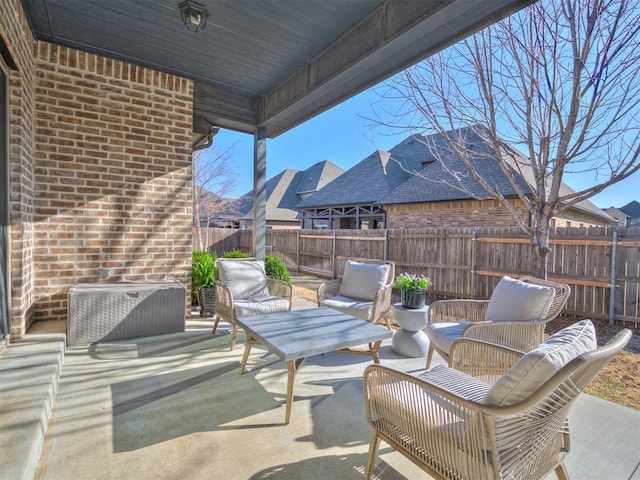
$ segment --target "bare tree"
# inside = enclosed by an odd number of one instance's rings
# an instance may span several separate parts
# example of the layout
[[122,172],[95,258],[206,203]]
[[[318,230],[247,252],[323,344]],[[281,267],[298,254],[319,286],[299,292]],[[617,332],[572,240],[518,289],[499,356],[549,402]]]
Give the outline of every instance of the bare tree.
[[193,190],[192,194],[193,202],[193,223],[195,230],[196,246],[199,250],[207,247],[202,243],[201,227],[201,220],[206,218],[207,220],[228,209],[230,201],[226,196],[231,192],[236,185],[237,181],[229,164],[233,146],[223,150],[216,149],[215,144],[207,149],[194,151],[192,158],[193,168]]
[[[468,191],[462,179],[472,176],[492,198],[499,200],[513,215],[519,227],[529,235],[535,254],[535,273],[546,279],[551,219],[577,203],[585,200],[640,170],[640,4],[635,0],[540,0],[535,4],[418,64],[388,82],[385,97],[393,96],[403,100],[403,106],[390,123],[415,132],[440,133],[447,141],[446,155],[453,155],[464,164],[465,172],[453,171],[449,184]],[[507,197],[490,178],[484,178],[473,168],[478,146],[465,141],[466,126],[481,125],[473,130],[493,153],[492,157],[511,184],[513,195]],[[567,173],[589,173],[594,183],[578,191],[563,188],[563,179]],[[522,150],[524,156],[507,147],[508,143]],[[517,176],[527,180],[529,188],[523,187]]]

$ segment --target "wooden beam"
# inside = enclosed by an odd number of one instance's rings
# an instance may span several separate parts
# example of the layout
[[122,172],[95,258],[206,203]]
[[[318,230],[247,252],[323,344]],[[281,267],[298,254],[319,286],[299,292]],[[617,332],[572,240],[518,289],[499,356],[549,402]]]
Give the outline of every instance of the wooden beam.
[[303,122],[309,118],[374,85],[422,59],[427,57],[534,2],[534,0],[494,0],[490,2],[479,0],[405,1],[388,0],[381,3],[357,25],[283,81],[273,90],[260,99],[259,124],[267,126],[267,134],[271,138]]
[[255,133],[258,125],[257,100],[235,92],[199,82],[194,82],[194,117],[201,117],[213,125],[246,133]]

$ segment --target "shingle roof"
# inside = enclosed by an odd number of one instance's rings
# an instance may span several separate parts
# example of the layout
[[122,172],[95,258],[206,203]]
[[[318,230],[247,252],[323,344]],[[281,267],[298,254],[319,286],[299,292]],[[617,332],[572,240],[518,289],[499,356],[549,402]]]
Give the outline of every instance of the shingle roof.
[[[420,136],[415,141],[423,151],[423,158],[429,159],[421,170],[386,196],[379,199],[378,204],[424,203],[439,201],[462,200],[471,198],[482,199],[490,198],[489,194],[468,170],[465,164],[455,155],[451,152],[442,135],[433,135],[428,137]],[[516,192],[508,178],[502,171],[496,157],[494,150],[481,141],[480,137],[473,132],[472,128],[458,130],[458,134],[464,136],[467,147],[477,153],[470,158],[476,172],[490,185],[495,187],[506,197],[515,196]],[[518,184],[525,193],[530,193],[530,188],[523,178],[512,169],[513,173],[519,180]],[[436,159],[432,153],[434,149],[438,150],[440,159]]]
[[[305,188],[313,188],[315,182],[315,187],[319,188],[343,172],[344,170],[329,161],[322,161],[315,164],[304,171],[300,171],[292,169],[286,169],[270,179],[266,182],[266,220],[295,221],[299,213],[295,208],[300,201],[299,193],[304,193],[300,186],[305,183]],[[226,215],[235,218],[253,218],[253,191],[249,191],[233,202]]]
[[619,208],[621,211],[630,217],[635,218],[640,218],[640,203],[636,201],[633,201],[624,206]]
[[345,170],[327,160],[316,163],[303,172],[303,176],[297,187],[296,192],[298,195],[317,191],[342,174]]
[[[371,204],[385,205],[490,198],[488,194],[459,158],[453,153],[442,135],[435,134],[430,136],[412,135],[400,142],[388,152],[376,151],[332,182],[298,204],[297,208],[325,207],[342,205]],[[496,187],[505,197],[516,196],[516,191],[496,160],[495,150],[482,139],[483,127],[476,125],[449,132],[464,138],[466,145],[476,153],[471,159],[476,171],[491,185]],[[519,186],[525,194],[530,194],[533,175],[527,158],[509,145],[503,144],[503,148]],[[610,221],[610,216],[588,201],[578,203],[573,207]],[[561,185],[561,195],[574,191],[565,184]],[[439,159],[434,155],[434,151],[438,152]]]
[[321,189],[299,203],[297,208],[304,208],[318,206],[365,204],[373,203],[385,195],[398,185],[407,180],[411,176],[399,162],[392,160],[391,153],[378,150],[363,160]]

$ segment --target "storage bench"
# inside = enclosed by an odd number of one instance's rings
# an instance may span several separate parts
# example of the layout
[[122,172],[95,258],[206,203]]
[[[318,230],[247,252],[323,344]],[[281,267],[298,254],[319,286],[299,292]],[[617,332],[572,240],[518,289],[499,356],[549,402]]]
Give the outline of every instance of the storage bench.
[[71,345],[116,339],[185,331],[186,309],[186,287],[178,281],[146,281],[144,282],[112,282],[77,284],[70,289],[68,296],[67,344]]

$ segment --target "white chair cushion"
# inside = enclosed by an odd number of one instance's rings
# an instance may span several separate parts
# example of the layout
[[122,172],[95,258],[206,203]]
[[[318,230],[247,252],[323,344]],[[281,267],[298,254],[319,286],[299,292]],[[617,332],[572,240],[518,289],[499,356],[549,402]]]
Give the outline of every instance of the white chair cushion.
[[373,306],[373,302],[359,300],[338,295],[322,301],[320,306],[322,306],[334,309],[346,314],[368,321]]
[[287,299],[279,297],[269,296],[265,297],[253,298],[249,300],[243,299],[234,301],[235,317],[253,316],[254,315],[288,311],[289,309],[289,303]]
[[537,321],[542,319],[548,311],[554,298],[555,290],[551,287],[530,284],[510,277],[505,276],[498,283],[491,296],[487,309],[486,321]]
[[234,301],[240,299],[249,299],[259,297],[265,297],[269,295],[267,287],[268,282],[263,261],[249,261],[235,260],[233,261],[224,261],[218,262],[219,275],[222,282],[228,287],[232,294]]
[[346,263],[343,277],[339,291],[341,296],[364,300],[374,301],[377,291],[387,284],[390,266],[385,264],[371,264],[355,262],[350,260]]
[[432,342],[434,347],[444,352],[449,352],[454,341],[460,338],[466,327],[472,323],[468,322],[434,322],[426,324],[425,332],[429,338],[430,342]]
[[484,400],[485,405],[500,406],[512,405],[526,399],[566,364],[581,354],[597,349],[597,345],[595,329],[591,321],[583,320],[557,332],[533,350],[526,354],[507,371],[489,390]]

